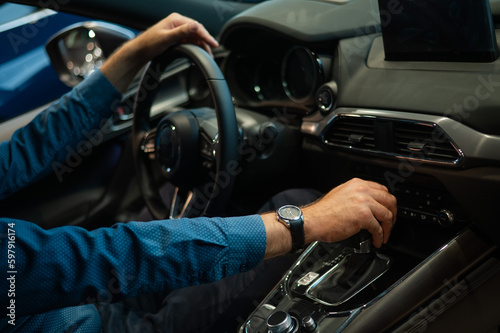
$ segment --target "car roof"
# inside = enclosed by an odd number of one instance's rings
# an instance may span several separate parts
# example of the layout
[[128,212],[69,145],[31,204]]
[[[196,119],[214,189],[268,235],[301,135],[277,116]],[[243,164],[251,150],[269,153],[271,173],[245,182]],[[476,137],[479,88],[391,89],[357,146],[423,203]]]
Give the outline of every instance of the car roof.
[[166,1],[148,0],[142,0],[139,6],[137,0],[41,0],[18,0],[12,2],[29,5],[46,7],[58,11],[62,11],[125,25],[133,28],[142,30],[173,12],[178,12],[197,20],[203,24],[213,34],[218,34],[222,27],[230,18],[244,10],[249,8],[255,4],[255,0],[251,2],[245,1],[217,1],[195,0],[170,0]]

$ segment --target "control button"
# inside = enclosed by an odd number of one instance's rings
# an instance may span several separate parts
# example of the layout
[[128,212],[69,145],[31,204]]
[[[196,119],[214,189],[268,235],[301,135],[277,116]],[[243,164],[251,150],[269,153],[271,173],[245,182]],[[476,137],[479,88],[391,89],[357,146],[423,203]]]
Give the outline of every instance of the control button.
[[263,124],[262,124],[259,129],[259,136],[263,143],[270,143],[274,141],[278,135],[278,130],[275,124],[271,122],[267,122]]
[[267,321],[267,325],[270,333],[288,333],[293,332],[295,327],[294,322],[290,314],[284,311],[277,311],[268,317]]
[[319,274],[315,272],[309,272],[304,276],[299,279],[297,283],[299,284],[297,285],[302,285],[307,286],[319,276]]
[[317,325],[313,318],[311,316],[307,316],[302,319],[302,326],[304,331],[307,332],[314,332],[316,329]]
[[450,226],[454,224],[455,220],[454,214],[449,210],[445,209],[444,209],[440,211],[438,215],[438,223],[442,226],[446,227]]
[[336,82],[332,81],[325,84],[318,89],[316,96],[316,102],[321,112],[325,113],[331,111],[334,107],[336,101],[337,91],[338,90]]
[[266,318],[275,310],[275,306],[274,306],[270,304],[264,304],[261,308],[260,307],[254,315],[262,318]]

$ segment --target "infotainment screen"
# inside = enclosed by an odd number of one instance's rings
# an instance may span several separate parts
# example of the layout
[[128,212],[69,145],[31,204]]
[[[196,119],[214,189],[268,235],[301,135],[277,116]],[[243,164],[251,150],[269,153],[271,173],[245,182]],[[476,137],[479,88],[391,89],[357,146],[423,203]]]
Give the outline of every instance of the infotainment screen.
[[493,62],[498,56],[498,50],[490,7],[489,0],[378,0],[386,60],[399,61],[452,61],[475,62]]

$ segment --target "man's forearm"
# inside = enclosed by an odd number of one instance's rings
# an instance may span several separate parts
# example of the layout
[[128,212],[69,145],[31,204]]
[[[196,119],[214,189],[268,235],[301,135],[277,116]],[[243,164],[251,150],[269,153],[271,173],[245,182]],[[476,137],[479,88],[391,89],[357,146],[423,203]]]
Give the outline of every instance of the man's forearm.
[[115,87],[120,93],[124,93],[134,78],[140,70],[147,62],[147,61],[141,58],[140,51],[136,46],[136,41],[134,40],[126,43],[115,52],[106,62],[101,68],[101,70],[106,77]]
[[281,255],[288,253],[292,247],[291,233],[283,224],[278,221],[274,212],[270,212],[261,215],[266,230],[267,244],[264,259],[269,259]]
[[[44,312],[63,307],[96,302],[100,300],[101,293],[105,291],[106,301],[117,300],[122,297],[133,297],[142,293],[156,292],[181,288],[191,285],[216,281],[226,276],[239,273],[252,268],[263,258],[265,242],[265,231],[257,215],[230,218],[203,218],[162,221],[119,223],[110,228],[101,228],[91,231],[73,226],[68,226],[45,230],[34,224],[18,220],[0,218],[0,232],[7,234],[8,227],[16,232],[16,269],[19,273],[16,280],[17,294],[16,306],[18,316]],[[6,307],[10,301],[6,292],[0,295],[0,304]],[[3,279],[0,283],[1,290],[8,290],[9,280]],[[7,250],[0,254],[1,261],[7,263]]]

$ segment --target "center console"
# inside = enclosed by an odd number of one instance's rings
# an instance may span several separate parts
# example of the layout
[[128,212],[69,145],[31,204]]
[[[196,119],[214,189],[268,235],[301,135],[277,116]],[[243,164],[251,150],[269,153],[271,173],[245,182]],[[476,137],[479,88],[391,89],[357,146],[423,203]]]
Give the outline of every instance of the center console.
[[432,305],[432,300],[451,288],[450,281],[456,281],[494,251],[494,247],[472,228],[446,191],[432,185],[432,181],[416,178],[415,182],[408,181],[394,191],[398,201],[398,221],[392,233],[389,243],[377,249],[372,246],[370,233],[364,232],[337,243],[315,242],[307,248],[274,289],[261,303],[239,329],[240,333],[339,332],[375,332],[392,331],[415,316],[418,311]]
[[239,333],[250,333],[333,332],[377,332],[390,331],[403,320],[412,314],[416,314],[417,308],[424,308],[427,300],[444,289],[449,290],[454,280],[495,250],[471,230],[466,230],[423,261],[419,262],[412,257],[389,249],[375,250],[368,253],[359,253],[352,239],[334,244],[314,243],[306,250],[282,280],[240,328]]

